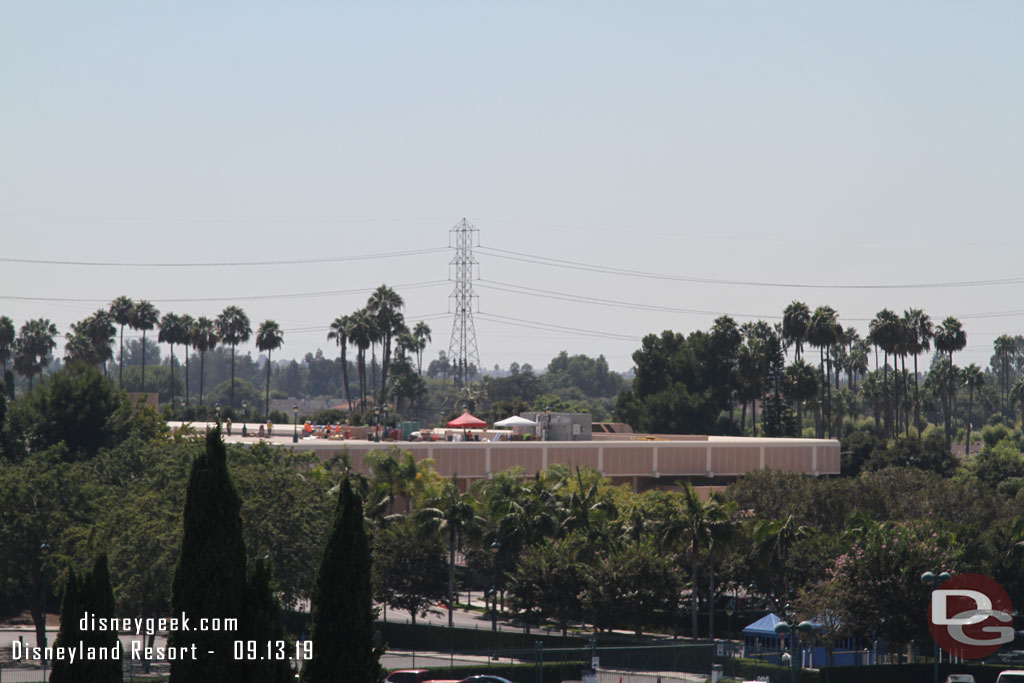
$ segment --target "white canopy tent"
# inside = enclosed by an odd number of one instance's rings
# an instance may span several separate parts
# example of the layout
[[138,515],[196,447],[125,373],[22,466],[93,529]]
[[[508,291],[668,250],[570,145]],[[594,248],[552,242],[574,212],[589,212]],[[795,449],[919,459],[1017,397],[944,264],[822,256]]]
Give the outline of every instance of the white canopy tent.
[[537,423],[528,419],[515,415],[503,420],[495,422],[493,426],[500,427],[511,427],[515,428],[528,427],[533,427],[537,426]]

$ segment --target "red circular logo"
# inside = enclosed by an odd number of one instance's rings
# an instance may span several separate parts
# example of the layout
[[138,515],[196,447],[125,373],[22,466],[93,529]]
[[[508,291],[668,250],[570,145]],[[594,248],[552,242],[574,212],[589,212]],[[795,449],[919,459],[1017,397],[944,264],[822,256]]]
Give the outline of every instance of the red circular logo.
[[928,621],[931,634],[941,648],[951,655],[967,659],[982,659],[994,653],[1014,638],[1013,608],[1010,597],[1000,584],[991,578],[981,574],[960,574],[937,586],[932,592],[928,612]]

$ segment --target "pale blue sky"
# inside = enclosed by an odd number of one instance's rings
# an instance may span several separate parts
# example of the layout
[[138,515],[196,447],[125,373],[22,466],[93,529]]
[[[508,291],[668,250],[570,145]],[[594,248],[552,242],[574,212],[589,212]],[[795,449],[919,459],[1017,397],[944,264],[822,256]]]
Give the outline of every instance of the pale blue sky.
[[[720,2],[376,2],[4,2],[0,6],[0,258],[115,262],[251,261],[366,254],[447,246],[447,230],[464,215],[479,228],[483,246],[629,270],[762,283],[849,284],[960,282],[1022,277],[1024,5],[1017,2],[724,3]],[[708,328],[715,314],[777,316],[792,299],[831,306],[860,331],[880,308],[921,307],[937,321],[950,314],[963,317],[969,345],[957,362],[987,364],[995,335],[1024,333],[1022,284],[932,289],[809,289],[651,280],[501,259],[481,252],[479,343],[483,366],[526,361],[542,367],[558,350],[606,355],[613,368],[625,370],[644,333]],[[287,330],[281,359],[324,348],[329,321],[362,305],[367,294],[239,300],[234,297],[370,289],[385,281],[406,298],[409,320],[448,311],[448,283],[403,290],[402,286],[447,279],[449,254],[440,252],[370,261],[230,268],[126,268],[0,263],[0,311],[20,324],[30,317],[48,316],[62,331],[115,296],[217,300],[156,303],[162,311],[214,316],[228,303],[242,304],[254,322],[273,317]],[[506,285],[709,313],[630,310],[500,291]],[[625,336],[618,339],[505,325],[492,315]],[[451,318],[437,318],[429,358],[448,346]],[[22,301],[17,296],[87,301]]]

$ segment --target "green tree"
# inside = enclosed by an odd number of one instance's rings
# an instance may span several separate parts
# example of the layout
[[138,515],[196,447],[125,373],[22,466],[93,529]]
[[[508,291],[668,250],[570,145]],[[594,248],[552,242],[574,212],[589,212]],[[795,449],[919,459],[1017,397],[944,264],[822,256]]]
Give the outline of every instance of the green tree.
[[[60,627],[54,642],[54,648],[62,647],[77,646],[82,637],[82,632],[79,626],[83,611],[79,584],[80,580],[77,573],[70,565],[66,571],[65,587],[61,605],[60,620]],[[77,669],[65,658],[54,658],[49,679],[50,683],[72,683],[82,680]]]
[[455,552],[460,548],[463,537],[472,526],[478,522],[473,499],[469,494],[460,494],[456,485],[456,476],[453,474],[452,480],[445,483],[440,495],[432,501],[432,506],[423,508],[417,511],[417,518],[428,530],[446,534],[449,548],[448,579],[448,590],[447,599],[449,628],[453,627],[453,608],[455,596]]
[[929,316],[921,310],[912,308],[905,311],[904,316],[911,332],[909,350],[914,357],[915,401],[915,424],[919,434],[923,432],[923,424],[921,420],[921,410],[919,386],[918,358],[920,354],[931,350],[931,342],[934,336],[934,326]]
[[119,373],[118,378],[118,385],[119,389],[123,388],[122,380],[123,376],[124,336],[124,327],[131,324],[133,317],[134,303],[128,296],[120,296],[113,300],[109,306],[110,313],[115,323],[120,327]]
[[417,370],[418,374],[422,375],[422,355],[428,343],[432,341],[430,327],[423,321],[418,321],[412,332],[413,336],[416,341]]
[[838,315],[835,310],[828,306],[819,306],[814,312],[808,327],[808,340],[810,345],[819,349],[822,384],[822,390],[827,392],[827,396],[821,397],[824,408],[823,423],[826,427],[830,438],[832,434],[831,404],[830,359],[830,353],[832,348],[837,342],[842,329],[838,322]]
[[377,600],[383,604],[409,613],[414,625],[418,616],[424,616],[436,605],[445,599],[445,578],[448,573],[445,566],[443,545],[437,533],[430,533],[410,515],[398,518],[376,533],[374,541],[374,571]]
[[366,351],[377,337],[378,331],[377,319],[365,309],[361,309],[351,314],[348,330],[349,341],[357,348],[357,362],[359,378],[361,410],[365,412],[366,406],[367,385],[366,380]]
[[41,374],[43,368],[47,366],[52,352],[56,345],[54,339],[57,335],[57,327],[47,319],[42,318],[27,321],[20,329],[14,345],[14,362],[15,370],[28,378],[31,392],[34,376]]
[[[540,625],[547,619],[554,621],[562,631],[564,637],[571,622],[583,620],[583,606],[580,599],[585,587],[584,577],[587,566],[577,558],[577,547],[581,542],[578,537],[573,536],[528,548],[514,570],[510,572],[509,587],[511,606],[527,624]],[[606,619],[612,615],[601,614],[600,619]]]
[[946,443],[947,449],[951,448],[952,438],[953,412],[955,404],[955,391],[954,376],[953,353],[962,350],[966,345],[967,341],[966,334],[963,330],[961,322],[953,317],[947,317],[935,331],[934,338],[936,350],[941,353],[948,353],[949,359],[949,373],[947,387],[947,404],[945,412],[946,424]]
[[[181,550],[173,581],[171,599],[172,613],[184,613],[194,620],[209,618],[239,618],[246,583],[245,550],[240,513],[241,504],[227,467],[225,447],[218,427],[206,433],[206,450],[193,461],[185,501]],[[238,682],[245,680],[243,672],[229,656],[236,634],[223,630],[219,631],[177,631],[172,633],[170,645],[177,647],[195,645],[198,656],[173,661],[171,667],[171,683],[200,683],[209,681]]]
[[387,383],[392,351],[392,339],[405,327],[404,320],[401,310],[404,306],[404,300],[392,289],[383,283],[369,297],[366,307],[370,314],[376,317],[377,321],[378,339],[382,344],[381,392],[377,399],[378,403],[384,403],[387,399]]
[[242,309],[236,306],[227,306],[216,319],[217,332],[221,342],[231,346],[231,378],[230,407],[235,408],[234,395],[235,373],[235,351],[238,344],[248,341],[251,334],[251,329],[249,319]]
[[145,336],[147,331],[153,329],[156,325],[159,318],[159,312],[152,303],[146,300],[141,300],[134,305],[129,325],[133,330],[142,330],[142,370],[140,391],[145,392],[145,357],[146,341]]
[[898,344],[899,318],[894,312],[886,308],[878,312],[870,324],[869,338],[874,345],[883,350],[883,381],[882,386],[884,393],[885,415],[885,432],[887,436],[892,436],[895,432],[893,425],[892,396],[889,389],[888,380],[888,358],[895,350]]
[[190,379],[189,366],[190,350],[192,346],[192,332],[196,321],[189,314],[181,314],[179,318],[181,333],[178,341],[184,346],[185,354],[185,401],[187,406],[190,402]]
[[315,644],[312,659],[307,662],[302,672],[302,683],[379,683],[383,677],[379,659],[381,651],[374,643],[374,610],[372,601],[370,549],[363,523],[362,503],[353,492],[350,480],[346,478],[341,487],[332,527],[322,556],[313,593],[311,613],[311,637]]
[[796,404],[797,415],[796,420],[798,436],[802,436],[803,430],[803,406],[805,402],[815,398],[819,392],[817,375],[812,365],[808,364],[804,359],[800,358],[786,368],[785,372],[786,380],[785,385],[787,397]]
[[968,388],[969,397],[968,406],[966,444],[966,455],[970,456],[971,440],[971,433],[973,425],[974,391],[978,388],[984,386],[985,380],[985,375],[977,365],[972,363],[965,368],[965,378]]
[[347,347],[349,343],[349,328],[351,324],[351,320],[350,316],[343,315],[337,317],[332,323],[327,336],[328,340],[336,341],[340,350],[340,361],[345,397],[348,403],[349,412],[352,413],[352,399],[349,386],[347,354]]
[[175,343],[183,343],[188,336],[188,332],[184,326],[180,317],[173,313],[165,313],[161,319],[159,325],[158,341],[169,344],[170,350],[170,363],[169,368],[171,404],[173,407],[174,401],[174,355],[173,351]]
[[265,399],[265,412],[266,418],[269,422],[269,392],[271,368],[271,355],[272,351],[280,348],[284,340],[283,332],[278,324],[272,320],[266,320],[259,327],[257,331],[256,341],[256,345],[259,350],[267,353],[267,369]]
[[206,352],[214,349],[219,341],[217,330],[214,321],[202,316],[195,321],[190,333],[191,344],[200,352],[200,378],[199,399],[200,405],[203,405],[205,366],[205,358]]
[[[258,650],[265,653],[266,644],[272,644],[271,657],[264,654],[260,658],[239,663],[245,672],[242,678],[247,683],[291,683],[295,678],[288,660],[290,650],[287,646],[285,631],[281,620],[280,607],[272,591],[270,570],[263,558],[259,558],[256,562],[253,572],[247,584],[240,621],[244,630],[244,639],[254,641],[258,644]],[[283,658],[277,659],[280,654]]]
[[81,362],[71,362],[60,371],[52,374],[48,381],[24,398],[19,410],[25,410],[32,426],[29,432],[29,446],[36,451],[63,443],[66,448],[65,453],[68,460],[82,460],[91,458],[103,447],[113,446],[115,437],[110,420],[121,405],[121,397],[95,367]]
[[1017,344],[1015,339],[1009,335],[1003,334],[996,338],[994,342],[994,350],[1000,362],[1001,370],[999,374],[1000,384],[1000,410],[1005,412],[1005,406],[1008,394],[1009,386],[1009,360],[1016,352],[1017,348]]
[[801,359],[803,345],[806,341],[811,318],[810,310],[804,302],[794,301],[784,310],[782,335],[787,345],[792,344],[795,349],[795,360]]

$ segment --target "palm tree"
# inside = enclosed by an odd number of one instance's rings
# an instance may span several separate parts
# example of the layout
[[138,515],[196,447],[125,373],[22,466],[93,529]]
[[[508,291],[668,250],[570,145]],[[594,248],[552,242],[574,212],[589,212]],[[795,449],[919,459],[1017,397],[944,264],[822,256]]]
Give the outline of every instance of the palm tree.
[[915,391],[915,424],[919,434],[924,430],[920,415],[919,378],[918,365],[918,358],[921,353],[929,351],[931,347],[931,341],[934,335],[934,326],[929,316],[921,310],[912,308],[905,311],[904,316],[912,333],[909,350],[914,357]]
[[360,309],[350,315],[350,324],[348,328],[348,335],[350,342],[357,347],[357,360],[361,397],[361,410],[366,411],[366,359],[365,352],[371,345],[376,335],[377,326],[376,319],[365,309]]
[[807,341],[808,327],[810,323],[811,315],[809,308],[804,302],[794,301],[784,309],[782,328],[782,336],[786,343],[794,345],[796,361],[801,358],[803,344]]
[[217,331],[221,341],[231,346],[231,367],[230,404],[233,410],[235,405],[233,399],[234,381],[235,353],[237,344],[248,341],[251,334],[251,327],[248,317],[240,307],[234,306],[227,306],[216,320]]
[[827,390],[827,398],[824,399],[825,411],[822,424],[827,425],[829,438],[832,434],[831,414],[831,383],[829,379],[831,375],[831,370],[826,368],[830,360],[830,351],[832,346],[836,344],[843,328],[838,324],[838,315],[835,310],[828,306],[820,306],[814,312],[808,326],[808,341],[810,345],[819,349],[822,384],[822,391]]
[[0,316],[0,363],[2,363],[2,374],[0,374],[0,387],[6,378],[7,368],[7,363],[11,359],[16,333],[14,324],[11,318],[7,316]]
[[267,367],[266,390],[265,407],[266,419],[269,423],[269,389],[271,370],[271,352],[281,347],[283,343],[283,332],[278,324],[272,320],[266,320],[258,327],[256,338],[256,345],[259,350],[267,353]]
[[723,505],[713,498],[704,503],[696,491],[688,482],[678,482],[683,488],[682,498],[684,518],[680,520],[675,518],[666,521],[660,531],[661,541],[672,543],[684,536],[690,541],[692,591],[691,602],[693,638],[698,638],[698,612],[697,595],[698,558],[700,551],[706,549],[709,556],[709,610],[712,614],[709,620],[709,625],[713,630],[714,580],[714,555],[716,548],[726,543],[735,533],[737,526],[732,517],[734,509],[731,504]]
[[1009,391],[1009,399],[1011,407],[1011,418],[1015,423],[1015,417],[1013,407],[1015,404],[1020,403],[1021,409],[1022,420],[1024,420],[1024,377],[1018,379]]
[[1001,362],[1000,383],[1000,408],[1001,412],[1005,411],[1004,405],[1006,401],[1009,388],[1009,379],[1008,362],[1010,357],[1016,353],[1017,344],[1012,336],[1004,334],[996,338],[994,342],[994,349]]
[[112,323],[112,318],[108,311],[102,309],[71,326],[72,333],[67,335],[68,340],[65,346],[65,359],[70,360],[75,359],[83,361],[91,365],[101,366],[106,376],[106,362],[112,358],[111,346],[116,330]]
[[423,522],[429,531],[447,532],[449,549],[448,605],[449,629],[453,628],[453,610],[455,590],[455,557],[457,549],[461,546],[463,536],[476,524],[482,521],[476,514],[473,497],[468,494],[460,494],[456,485],[456,475],[453,475],[452,480],[445,483],[439,496],[433,502],[433,506],[419,509],[416,514],[418,519]]
[[869,328],[869,338],[875,346],[882,349],[884,354],[883,365],[883,387],[885,394],[885,429],[886,435],[891,436],[895,433],[892,427],[892,409],[888,385],[888,355],[893,353],[897,345],[897,335],[899,327],[899,318],[894,312],[887,308],[880,311],[871,322]]
[[33,378],[42,372],[42,369],[48,365],[50,354],[56,346],[55,338],[58,333],[56,326],[47,319],[40,318],[35,320],[30,320],[23,324],[14,343],[14,360],[15,370],[28,378],[30,392],[33,387]]
[[380,393],[377,400],[381,403],[385,402],[387,397],[387,379],[392,349],[391,344],[394,337],[405,327],[404,320],[401,310],[404,306],[404,301],[394,290],[383,284],[372,293],[367,302],[367,310],[377,317],[379,340],[382,344],[382,364]]
[[190,350],[192,346],[192,331],[196,321],[188,314],[181,314],[179,318],[181,334],[178,341],[184,346],[185,354],[185,404],[189,405],[189,364]]
[[802,436],[803,430],[802,408],[805,401],[812,399],[818,394],[818,380],[813,366],[800,358],[786,368],[786,396],[796,404],[798,432],[798,436]]
[[159,312],[152,303],[146,300],[140,300],[133,308],[129,325],[133,330],[142,330],[142,359],[141,382],[141,391],[145,393],[145,337],[146,331],[151,330],[155,327],[159,317]]
[[422,376],[422,355],[428,343],[432,341],[431,334],[431,328],[423,321],[419,321],[415,326],[412,332],[413,336],[417,343],[415,351],[417,358],[417,373]]
[[123,363],[123,332],[125,325],[130,325],[133,317],[134,303],[128,296],[120,296],[111,302],[109,309],[114,321],[120,328],[120,343],[119,366],[118,388],[122,389]]
[[951,316],[946,318],[935,332],[934,336],[935,348],[939,353],[949,353],[949,379],[947,389],[946,431],[946,448],[951,450],[952,431],[955,387],[954,386],[954,376],[953,353],[961,350],[965,347],[967,342],[966,335],[959,320]]
[[348,403],[350,414],[352,411],[352,400],[349,385],[348,371],[346,354],[349,341],[349,334],[348,329],[351,323],[351,317],[344,315],[337,317],[332,323],[326,339],[336,341],[340,349],[340,360],[345,396]]
[[203,405],[205,366],[205,353],[215,348],[219,341],[215,323],[211,320],[201,315],[195,322],[191,330],[190,337],[191,343],[200,352],[200,395],[199,399],[200,405]]
[[969,398],[967,422],[966,455],[970,456],[971,435],[973,418],[972,418],[974,390],[984,385],[984,373],[977,365],[972,363],[965,368],[965,378],[968,388]]
[[772,519],[766,519],[756,522],[753,531],[753,540],[764,575],[770,583],[772,596],[777,608],[789,601],[791,589],[788,560],[794,546],[799,540],[808,536],[812,530],[799,524],[791,513],[784,522]]
[[174,360],[173,347],[175,343],[180,343],[186,334],[181,321],[180,317],[170,312],[163,315],[159,324],[158,342],[169,343],[170,351],[170,399],[172,408],[174,404]]

